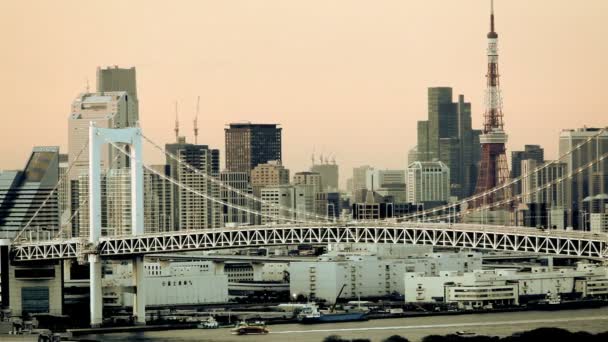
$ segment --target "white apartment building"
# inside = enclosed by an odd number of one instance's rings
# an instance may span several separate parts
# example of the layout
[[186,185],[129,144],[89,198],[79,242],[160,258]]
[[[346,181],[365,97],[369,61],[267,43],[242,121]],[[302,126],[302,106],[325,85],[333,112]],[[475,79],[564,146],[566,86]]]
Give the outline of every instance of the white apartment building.
[[604,212],[606,213],[593,213],[589,214],[590,218],[589,217],[590,223],[590,228],[591,232],[598,233],[608,233],[608,212]]
[[287,223],[294,222],[289,219],[306,220],[310,220],[315,213],[315,194],[314,185],[308,185],[301,184],[297,185],[283,185],[261,188],[261,196],[262,202],[261,211],[263,215],[261,220],[262,224],[277,223]]
[[341,288],[346,285],[342,294],[343,298],[374,297],[381,297],[390,295],[394,293],[403,294],[405,290],[402,279],[407,272],[420,272],[424,274],[438,274],[442,270],[467,271],[481,268],[481,255],[477,253],[432,253],[421,256],[412,256],[407,259],[384,259],[374,255],[364,255],[360,252],[335,252],[321,256],[318,260],[309,262],[292,262],[289,267],[290,279],[290,290],[292,294],[303,295],[309,298],[323,299],[333,304]]
[[449,169],[444,163],[439,161],[425,162],[421,162],[417,161],[409,165],[406,172],[407,174],[406,180],[407,186],[407,201],[411,203],[434,202],[448,202],[450,195],[450,173]]
[[[442,271],[432,276],[419,272],[406,273],[404,278],[405,286],[405,302],[455,302],[462,306],[492,304],[491,300],[498,300],[493,304],[517,304],[523,298],[544,297],[547,293],[568,294],[579,292],[586,296],[590,295],[599,296],[608,295],[608,267],[590,264],[580,263],[574,268],[564,268],[554,269],[543,266],[531,267],[529,271],[521,272],[515,269],[478,270],[466,272]],[[491,302],[479,303],[482,292],[488,292],[493,295],[486,298]],[[468,299],[461,295],[466,292],[470,293],[472,297]],[[468,301],[475,301],[478,303],[464,303]]]

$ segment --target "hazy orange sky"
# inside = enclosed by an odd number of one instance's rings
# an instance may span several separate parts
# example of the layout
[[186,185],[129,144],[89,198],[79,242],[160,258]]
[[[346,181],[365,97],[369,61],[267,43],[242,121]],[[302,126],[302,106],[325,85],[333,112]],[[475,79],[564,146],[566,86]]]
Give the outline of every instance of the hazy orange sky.
[[[416,122],[427,117],[426,93],[429,86],[449,86],[472,102],[474,126],[481,125],[486,66],[486,35],[489,24],[489,0],[360,0],[252,1],[4,1],[0,2],[0,98],[2,118],[0,129],[0,169],[23,168],[33,145],[67,145],[67,119],[73,99],[84,90],[87,78],[94,90],[96,66],[116,65],[137,67],[141,125],[146,135],[160,143],[173,141],[174,101],[179,100],[182,132],[192,139],[192,125],[197,95],[201,95],[200,141],[221,149],[224,162],[224,124],[235,121],[278,122],[283,126],[284,164],[294,172],[308,168],[313,147],[318,153],[334,154],[341,167],[342,181],[352,173],[351,167],[366,164],[382,168],[405,168],[407,152],[416,142]],[[529,144],[542,144],[548,158],[556,158],[559,131],[563,128],[607,125],[608,41],[608,0],[496,0],[496,23],[499,36],[501,82],[509,152]],[[158,163],[163,157],[149,147],[145,152],[148,163]]]

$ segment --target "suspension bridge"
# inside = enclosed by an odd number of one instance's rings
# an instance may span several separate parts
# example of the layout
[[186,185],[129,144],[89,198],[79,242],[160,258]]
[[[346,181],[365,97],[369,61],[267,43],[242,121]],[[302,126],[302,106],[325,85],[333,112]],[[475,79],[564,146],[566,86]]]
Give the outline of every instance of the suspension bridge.
[[[45,240],[33,234],[31,224],[38,210],[10,244],[10,256],[14,262],[24,263],[51,260],[75,259],[82,263],[88,262],[90,266],[90,294],[91,324],[95,326],[102,323],[101,265],[103,260],[131,258],[133,262],[133,277],[136,290],[133,307],[138,323],[145,324],[144,281],[143,257],[148,254],[170,253],[248,247],[306,244],[354,243],[414,244],[447,247],[596,258],[608,260],[608,238],[606,234],[579,231],[545,230],[512,226],[503,226],[458,222],[471,213],[515,206],[521,198],[547,189],[571,178],[608,158],[607,153],[561,177],[522,194],[507,195],[514,184],[564,159],[570,154],[591,142],[607,129],[602,129],[595,136],[576,146],[556,160],[545,164],[526,174],[468,198],[442,206],[414,213],[392,221],[335,222],[333,218],[268,202],[231,186],[186,163],[143,135],[140,128],[107,129],[90,126],[88,145],[82,146],[89,149],[89,197],[81,202],[81,209],[88,209],[89,229],[87,237],[72,237],[65,233],[69,222],[58,229],[55,235]],[[215,203],[254,215],[265,216],[276,222],[289,223],[229,228],[183,230],[160,233],[146,232],[144,225],[143,200],[143,172],[144,168],[180,188]],[[131,234],[101,236],[101,190],[100,149],[103,144],[109,144],[131,159]],[[278,209],[271,213],[241,206],[192,188],[145,165],[142,156],[142,138],[167,156],[194,173],[219,186],[253,201]]]

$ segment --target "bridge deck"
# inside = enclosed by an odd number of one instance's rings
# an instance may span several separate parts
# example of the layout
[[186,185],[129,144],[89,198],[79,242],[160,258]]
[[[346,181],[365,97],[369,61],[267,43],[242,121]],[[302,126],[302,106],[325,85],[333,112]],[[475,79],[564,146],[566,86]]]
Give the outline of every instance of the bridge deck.
[[413,244],[520,252],[605,258],[608,256],[608,235],[587,232],[554,230],[541,230],[532,228],[463,224],[419,223],[367,223],[363,224],[331,225],[279,225],[183,231],[151,234],[103,237],[97,246],[89,246],[85,240],[77,238],[30,243],[18,243],[11,246],[14,259],[20,261],[75,258],[82,253],[96,253],[103,257],[114,257],[142,255],[147,254],[263,246],[298,244],[321,244],[347,242],[374,243]]

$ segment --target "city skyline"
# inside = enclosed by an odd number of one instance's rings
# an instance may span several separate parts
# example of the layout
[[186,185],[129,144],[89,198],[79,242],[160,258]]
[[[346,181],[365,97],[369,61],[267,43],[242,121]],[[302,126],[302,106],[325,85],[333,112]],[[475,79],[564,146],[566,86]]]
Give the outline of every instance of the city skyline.
[[[126,33],[126,43],[114,38],[103,44],[104,38],[92,35],[98,29],[108,37],[117,35],[125,14],[111,10],[119,3],[103,4],[103,10],[114,15],[109,24],[99,25],[103,16],[72,17],[75,27],[62,23],[42,29],[50,13],[75,14],[77,4],[48,6],[43,3],[28,11],[28,19],[16,15],[28,5],[10,4],[4,33],[11,33],[21,41],[8,38],[8,54],[1,58],[8,78],[0,89],[7,97],[5,108],[10,117],[0,138],[3,161],[0,169],[20,169],[33,145],[58,145],[67,154],[67,120],[72,100],[89,85],[92,92],[97,66],[137,67],[141,125],[150,137],[163,142],[173,142],[174,100],[180,102],[180,132],[192,142],[196,97],[200,94],[199,142],[221,150],[224,165],[223,127],[230,122],[279,123],[283,128],[283,163],[294,172],[310,168],[310,153],[334,154],[343,173],[342,185],[354,166],[369,164],[379,168],[406,168],[407,151],[416,144],[416,122],[427,117],[426,94],[428,86],[449,86],[472,103],[473,128],[481,128],[485,82],[485,50],[489,2],[480,0],[456,4],[436,1],[414,2],[383,2],[374,7],[357,2],[294,4],[240,4],[234,7],[208,3],[183,5],[170,9],[186,20],[178,25],[169,21],[170,30],[148,33],[165,8],[146,6],[146,15]],[[608,9],[606,2],[590,1],[583,5],[562,1],[497,1],[495,7],[500,19],[496,26],[501,35],[501,65],[506,131],[510,138],[507,154],[528,144],[540,144],[547,150],[548,160],[556,157],[560,129],[604,125],[601,109],[601,82],[608,73],[608,68],[600,62],[608,49],[601,39],[608,31],[601,23],[603,9]],[[146,159],[153,163],[162,161],[162,155],[145,150]],[[82,19],[91,26],[72,31]],[[190,32],[201,39],[201,43],[182,34]],[[119,7],[138,9],[137,4],[123,4]],[[78,35],[88,35],[90,40],[74,40]],[[555,114],[550,120],[542,111]],[[38,49],[45,49],[46,62]],[[269,13],[268,18],[255,15]]]

